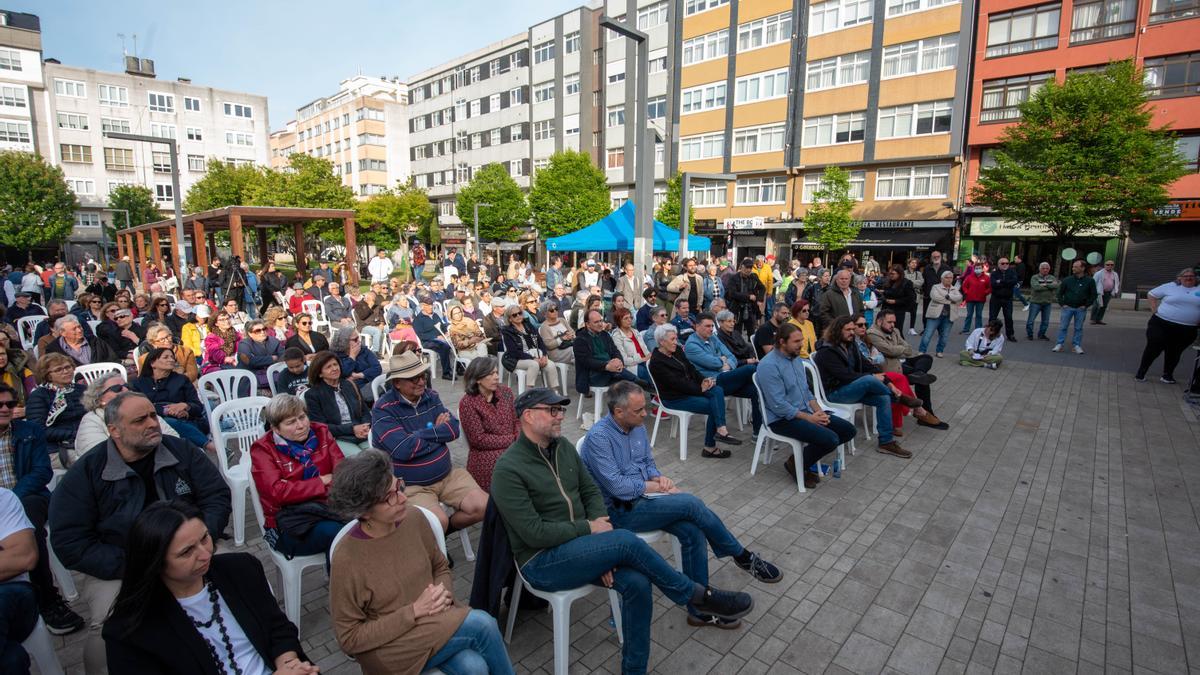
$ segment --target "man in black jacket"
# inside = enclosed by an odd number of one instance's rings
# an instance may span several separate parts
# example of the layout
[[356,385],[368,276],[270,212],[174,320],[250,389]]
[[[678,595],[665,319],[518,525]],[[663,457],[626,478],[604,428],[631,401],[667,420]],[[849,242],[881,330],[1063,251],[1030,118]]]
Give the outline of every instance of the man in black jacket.
[[617,380],[633,381],[644,387],[650,386],[626,370],[619,351],[610,333],[604,330],[605,322],[602,313],[597,310],[589,310],[585,318],[585,329],[578,334],[573,344],[576,372],[576,389],[587,398],[591,398],[590,386],[607,386]]
[[997,262],[997,268],[991,272],[991,295],[989,305],[989,321],[995,319],[1002,311],[1004,316],[1004,324],[1007,340],[1013,342],[1017,341],[1014,332],[1012,313],[1014,292],[1019,284],[1019,278],[1015,270],[1010,267],[1009,260],[1005,257],[1001,257]]
[[931,253],[929,261],[922,272],[923,280],[924,278],[923,290],[922,309],[921,316],[924,317],[930,302],[930,292],[936,286],[941,284],[941,277],[942,273],[947,271],[954,272],[953,268],[949,265],[943,262],[941,252],[935,250]]
[[183,499],[198,507],[215,542],[228,524],[231,511],[231,492],[213,463],[202,451],[183,439],[163,437],[153,403],[140,393],[126,392],[117,395],[104,409],[110,440],[89,450],[69,470],[51,496],[50,511],[51,546],[64,566],[87,576],[82,590],[90,610],[89,636],[83,652],[86,673],[106,673],[105,653],[99,631],[118,593],[124,568],[126,537],[136,517],[150,504],[160,500]]
[[726,282],[726,296],[729,310],[733,312],[736,320],[735,329],[752,336],[762,314],[762,305],[765,301],[765,288],[753,271],[754,261],[750,258],[744,258],[741,262],[739,271]]

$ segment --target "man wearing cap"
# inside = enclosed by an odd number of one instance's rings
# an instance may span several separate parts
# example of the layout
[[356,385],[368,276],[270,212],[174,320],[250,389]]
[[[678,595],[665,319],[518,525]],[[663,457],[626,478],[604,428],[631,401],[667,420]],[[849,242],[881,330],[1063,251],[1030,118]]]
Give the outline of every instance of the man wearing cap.
[[323,302],[325,298],[329,296],[328,281],[326,277],[322,274],[314,273],[311,283],[307,288],[308,292],[315,299]]
[[606,324],[603,315],[599,310],[586,310],[584,330],[578,333],[573,345],[576,370],[576,390],[589,399],[592,395],[589,389],[594,386],[607,386],[618,380],[626,380],[644,383],[626,369],[612,335],[604,329]]
[[599,284],[600,275],[598,270],[596,261],[592,259],[588,259],[585,264],[585,268],[581,274],[580,288],[590,288]]
[[505,324],[504,313],[507,303],[502,297],[496,297],[491,300],[490,313],[481,321],[484,334],[488,338],[487,349],[489,354],[495,356],[498,352],[502,343],[501,332]]
[[[446,409],[437,393],[426,386],[430,364],[417,351],[405,350],[389,358],[386,374],[388,389],[375,403],[371,415],[371,434],[374,446],[388,453],[392,458],[394,474],[406,483],[406,498],[436,514],[444,529],[460,529],[482,520],[487,506],[488,496],[464,468],[452,466],[448,444],[460,436],[459,421]],[[455,509],[454,515],[448,518],[439,504],[445,504]]]
[[726,284],[726,295],[730,311],[734,313],[736,319],[735,330],[739,330],[748,335],[752,335],[758,323],[761,312],[761,304],[765,295],[765,287],[753,270],[754,262],[749,258],[744,258],[741,262],[739,271]]
[[172,335],[176,341],[181,341],[184,327],[188,323],[194,320],[193,314],[194,309],[188,301],[184,300],[178,300],[174,305],[172,313],[167,316],[164,322],[167,327],[171,330]]
[[630,530],[614,528],[605,509],[603,497],[571,442],[561,437],[561,422],[569,400],[546,388],[531,388],[514,402],[522,433],[495,464],[491,492],[522,576],[533,588],[550,592],[572,589],[589,584],[601,584],[621,594],[623,645],[621,673],[645,673],[650,651],[650,627],[653,611],[652,585],[658,587],[673,602],[732,623],[753,610],[753,598],[745,593],[723,591],[706,586],[672,568],[659,554]]
[[15,300],[12,306],[8,308],[4,316],[4,320],[12,325],[16,326],[19,319],[28,316],[46,316],[46,311],[39,305],[33,303],[33,292],[23,289],[18,289],[15,293]]
[[425,293],[419,300],[420,312],[414,319],[413,328],[419,338],[422,347],[436,352],[441,366],[442,379],[450,381],[455,364],[450,345],[443,339],[446,329],[446,324],[437,316],[433,315],[433,299]]

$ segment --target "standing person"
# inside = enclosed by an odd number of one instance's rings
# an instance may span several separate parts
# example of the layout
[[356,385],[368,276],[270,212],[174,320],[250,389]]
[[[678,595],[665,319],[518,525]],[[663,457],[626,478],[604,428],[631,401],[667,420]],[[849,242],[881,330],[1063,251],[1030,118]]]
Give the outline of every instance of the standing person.
[[424,272],[427,254],[423,245],[418,240],[412,248],[410,252],[410,257],[412,264],[414,281],[418,283],[422,283],[424,278]]
[[1021,290],[1026,286],[1029,275],[1028,269],[1021,255],[1015,255],[1012,257],[1011,268],[1016,274],[1018,283],[1014,290],[1014,298],[1020,301],[1026,311],[1029,309],[1029,302]]
[[[645,284],[637,278],[634,272],[634,266],[632,262],[625,262],[622,275],[617,282],[616,292],[620,293],[628,300],[635,311],[639,310],[647,301],[644,296]],[[554,288],[549,282],[549,274],[547,274],[547,283],[549,288]]]
[[923,298],[921,315],[923,319],[928,315],[928,307],[930,303],[934,287],[940,285],[943,273],[949,271],[953,274],[954,270],[949,264],[945,263],[941,252],[936,250],[930,253],[930,259],[921,273],[923,280]]
[[1038,274],[1033,277],[1030,282],[1030,293],[1027,306],[1028,310],[1028,315],[1026,323],[1027,339],[1034,340],[1034,322],[1040,314],[1041,318],[1040,324],[1037,334],[1037,340],[1050,340],[1046,335],[1049,326],[1051,309],[1060,282],[1051,272],[1051,265],[1047,262],[1041,262],[1038,268]]
[[78,279],[72,274],[67,274],[65,265],[60,261],[54,265],[52,275],[49,277],[47,287],[47,301],[52,299],[73,300],[79,287]]
[[118,289],[132,289],[135,276],[133,270],[129,255],[121,258],[116,265],[115,276],[116,285]]
[[459,414],[462,430],[468,445],[467,470],[482,490],[490,492],[492,474],[496,461],[516,439],[520,430],[514,407],[515,396],[509,387],[500,383],[498,363],[496,357],[484,356],[473,359],[464,373],[465,393],[459,404]]
[[854,289],[853,274],[849,269],[844,268],[838,270],[833,278],[833,284],[826,292],[821,295],[817,305],[817,312],[821,326],[828,326],[836,317],[863,314],[864,306],[862,294]]
[[226,303],[230,300],[237,302],[239,311],[243,308],[245,301],[245,290],[247,286],[247,281],[240,257],[235,255],[231,257],[230,263],[220,277],[220,287],[224,293],[224,299]]
[[726,284],[726,297],[729,310],[733,312],[737,320],[736,327],[745,334],[752,335],[762,315],[762,305],[765,294],[765,288],[760,280],[754,273],[754,261],[748,257],[741,261],[738,273],[732,276]]
[[370,275],[370,279],[372,283],[387,283],[394,270],[394,265],[383,250],[378,250],[376,256],[372,259],[368,265],[368,271]]
[[991,272],[991,297],[989,305],[989,323],[1003,312],[1004,330],[1008,341],[1016,342],[1012,317],[1013,309],[1013,296],[1020,283],[1018,275],[1011,267],[1009,261],[1006,257],[1001,257],[997,262],[997,268]]
[[941,358],[946,346],[947,335],[953,328],[953,323],[957,320],[963,298],[958,286],[954,284],[954,271],[947,270],[942,273],[940,282],[930,290],[930,301],[925,311],[923,332],[919,348],[920,354],[927,354],[928,345],[935,331],[939,334],[936,348],[936,356]]
[[704,281],[697,273],[697,261],[693,258],[689,258],[684,263],[684,272],[677,276],[669,283],[667,288],[670,293],[677,294],[676,301],[677,307],[680,299],[686,299],[689,307],[698,312],[703,307],[704,294]]
[[1097,271],[1093,277],[1099,297],[1091,312],[1091,323],[1095,325],[1105,325],[1103,319],[1108,306],[1112,298],[1120,296],[1120,278],[1115,269],[1115,262],[1111,260],[1106,260],[1102,269]]
[[260,311],[260,316],[266,317],[267,309],[274,305],[282,306],[280,299],[287,288],[286,279],[283,274],[276,269],[274,262],[268,262],[262,273],[260,288],[262,299]]
[[1183,352],[1196,339],[1200,318],[1200,290],[1197,286],[1197,272],[1191,268],[1185,268],[1178,274],[1175,282],[1162,284],[1149,292],[1148,297],[1152,312],[1146,331],[1147,342],[1143,352],[1135,378],[1139,381],[1144,381],[1147,371],[1160,354],[1164,354],[1162,383],[1176,384],[1173,374]]
[[1072,265],[1072,274],[1061,282],[1056,295],[1061,308],[1060,329],[1052,352],[1061,352],[1065,343],[1069,326],[1074,321],[1073,350],[1076,354],[1084,354],[1082,343],[1084,320],[1088,307],[1095,303],[1097,296],[1096,280],[1086,275],[1086,266],[1084,260],[1076,259]]
[[[894,265],[888,271],[887,281],[883,290],[883,308],[892,310],[895,314],[896,325],[903,335],[905,317],[911,314],[912,318],[911,326],[915,335],[916,320],[915,313],[917,305],[917,288],[914,284],[913,279],[908,276],[904,268],[899,265]],[[923,284],[923,280],[919,274],[911,275]],[[915,260],[909,262],[915,263]]]
[[966,314],[962,334],[969,334],[974,328],[983,326],[983,308],[988,296],[991,292],[991,279],[986,272],[983,265],[975,265],[973,269],[965,274],[961,284],[961,292],[966,304]]

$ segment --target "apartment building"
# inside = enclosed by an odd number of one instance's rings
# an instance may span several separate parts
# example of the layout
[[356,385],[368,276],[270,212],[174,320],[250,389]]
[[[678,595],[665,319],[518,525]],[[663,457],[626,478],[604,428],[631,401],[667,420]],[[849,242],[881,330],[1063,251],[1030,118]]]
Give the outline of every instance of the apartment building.
[[953,247],[967,101],[974,0],[829,0],[809,4],[775,0],[684,0],[680,62],[680,171],[734,173],[734,182],[694,182],[690,195],[700,232],[715,236],[714,246],[740,257],[764,253],[806,259],[820,247],[804,236],[803,220],[825,167],[835,164],[848,170],[864,231],[849,247],[882,263],[903,259],[918,251]]
[[0,150],[15,150],[45,154],[45,140],[37,135],[35,108],[46,94],[41,65],[42,60],[40,22],[38,16],[16,12],[0,11]]
[[408,144],[407,86],[397,77],[387,78],[358,75],[342,81],[334,94],[316,99],[298,109],[295,118],[282,130],[269,135],[270,165],[275,168],[285,167],[292,152],[300,152],[330,160],[336,175],[360,197],[369,196],[408,178],[411,172]]
[[534,171],[547,165],[551,154],[568,149],[589,153],[598,167],[604,160],[603,130],[604,120],[599,103],[605,92],[603,73],[603,34],[598,22],[603,13],[600,3],[589,6],[576,8],[529,28],[528,40],[532,48],[530,114],[531,123],[530,150]]
[[[1159,284],[1180,268],[1195,264],[1195,252],[1200,249],[1200,82],[1200,5],[1196,0],[1120,0],[1101,2],[1094,0],[979,0],[979,38],[974,50],[966,196],[978,180],[980,168],[987,165],[1003,130],[1020,117],[1018,106],[1048,81],[1062,82],[1069,73],[1102,68],[1110,61],[1132,58],[1143,71],[1156,125],[1169,124],[1178,137],[1177,147],[1192,172],[1171,186],[1172,202],[1158,214],[1168,221],[1148,228],[1136,223],[1123,237],[1116,224],[1100,233],[1066,242],[1082,256],[1093,254],[1118,261],[1125,287],[1132,291],[1138,284]],[[1044,228],[1014,227],[982,206],[967,204],[959,255],[981,252],[994,256],[1020,254],[1029,262],[1053,259],[1058,244]]]

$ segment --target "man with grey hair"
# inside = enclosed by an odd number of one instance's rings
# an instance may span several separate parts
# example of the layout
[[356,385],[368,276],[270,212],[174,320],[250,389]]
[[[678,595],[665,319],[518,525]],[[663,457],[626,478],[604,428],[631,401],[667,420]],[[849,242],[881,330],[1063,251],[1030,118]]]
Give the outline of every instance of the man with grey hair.
[[54,328],[60,336],[46,345],[45,353],[63,353],[72,359],[76,366],[93,363],[116,362],[120,359],[104,341],[93,338],[89,339],[84,332],[82,325],[78,318],[71,314],[67,314],[55,321]]
[[818,314],[821,324],[818,328],[818,332],[823,331],[824,327],[832,323],[834,319],[840,316],[847,316],[863,314],[863,299],[853,286],[852,281],[853,273],[848,269],[842,268],[834,275],[832,287],[821,295],[818,301]]
[[488,339],[487,348],[489,354],[494,356],[498,354],[502,342],[500,332],[506,324],[504,317],[507,302],[501,297],[496,297],[491,300],[490,312],[481,322],[484,333]]
[[1041,262],[1038,267],[1038,273],[1030,280],[1029,309],[1026,324],[1027,336],[1030,340],[1034,339],[1034,323],[1040,313],[1041,319],[1036,339],[1049,341],[1046,334],[1049,327],[1051,310],[1060,282],[1052,272],[1050,262]]
[[125,564],[125,540],[137,516],[153,502],[183,499],[200,510],[210,535],[215,542],[227,526],[231,510],[231,492],[212,461],[200,449],[184,439],[163,437],[154,405],[142,394],[124,391],[103,408],[110,438],[89,451],[72,465],[50,497],[51,545],[64,567],[84,574],[83,594],[90,611],[89,633],[84,649],[84,669],[90,675],[107,672],[104,644],[99,633],[120,588]]
[[[44,337],[50,334],[53,327],[56,321],[69,313],[68,307],[65,301],[60,299],[56,299],[48,302],[46,306],[48,318],[46,321],[39,322],[34,331],[33,338],[33,342],[36,344]],[[89,337],[95,336],[89,326],[83,325],[84,334]]]

